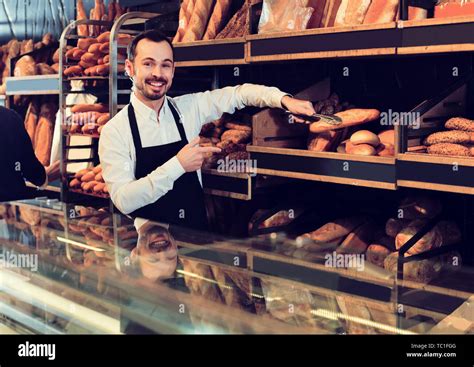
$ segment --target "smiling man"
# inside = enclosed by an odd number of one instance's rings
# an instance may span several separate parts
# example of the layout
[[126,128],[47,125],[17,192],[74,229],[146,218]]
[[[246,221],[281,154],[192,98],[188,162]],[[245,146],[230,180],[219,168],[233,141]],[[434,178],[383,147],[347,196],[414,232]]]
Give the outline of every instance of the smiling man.
[[172,98],[166,95],[171,87],[175,71],[173,46],[169,39],[160,32],[152,30],[137,35],[129,46],[125,68],[133,83],[133,90],[129,105],[112,118],[102,130],[99,145],[99,153],[104,178],[115,206],[124,214],[198,229],[207,229],[207,220],[200,171],[205,155],[211,152],[220,152],[218,147],[199,147],[199,133],[203,125],[219,118],[225,113],[232,113],[247,106],[285,108],[293,113],[310,115],[315,112],[311,103],[293,98],[276,88],[250,84],[246,84]]

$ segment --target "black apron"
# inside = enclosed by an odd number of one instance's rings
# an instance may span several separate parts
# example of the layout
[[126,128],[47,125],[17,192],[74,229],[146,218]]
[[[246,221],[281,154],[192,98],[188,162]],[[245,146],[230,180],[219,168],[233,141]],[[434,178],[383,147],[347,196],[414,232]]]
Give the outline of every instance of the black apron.
[[[137,210],[130,214],[134,218],[138,217],[200,230],[208,230],[208,223],[204,200],[204,194],[198,178],[197,172],[185,172],[182,176],[175,181],[172,189],[156,201]],[[181,140],[176,142],[157,146],[143,148],[142,146],[134,109],[131,102],[128,107],[128,115],[136,153],[136,161],[135,176],[137,180],[146,176],[175,156],[188,142],[185,134],[183,125],[180,120],[178,113],[172,103],[168,103],[174,118],[175,123],[179,132]],[[169,102],[165,99],[165,103]]]

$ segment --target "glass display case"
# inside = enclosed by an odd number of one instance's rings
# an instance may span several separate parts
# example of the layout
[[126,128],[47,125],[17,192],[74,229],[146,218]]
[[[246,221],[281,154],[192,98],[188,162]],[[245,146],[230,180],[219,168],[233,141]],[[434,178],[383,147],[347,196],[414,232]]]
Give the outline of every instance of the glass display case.
[[369,262],[352,257],[353,265],[341,262],[331,243],[316,248],[307,236],[292,236],[289,232],[256,227],[252,237],[236,239],[210,233],[202,233],[154,222],[146,222],[137,229],[131,219],[107,210],[64,204],[55,200],[39,199],[14,202],[1,205],[0,236],[0,333],[74,334],[221,333],[264,334],[401,334],[474,333],[473,323],[474,307],[472,268],[465,266],[440,268],[442,276],[426,282],[403,279]]

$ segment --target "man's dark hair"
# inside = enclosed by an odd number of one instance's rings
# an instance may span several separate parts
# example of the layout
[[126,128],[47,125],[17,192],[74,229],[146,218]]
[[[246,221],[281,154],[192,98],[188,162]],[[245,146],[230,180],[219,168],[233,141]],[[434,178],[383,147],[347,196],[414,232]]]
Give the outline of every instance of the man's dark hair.
[[174,61],[174,48],[172,43],[166,35],[160,31],[156,30],[149,30],[138,34],[132,41],[129,45],[127,51],[127,56],[129,60],[133,62],[135,58],[136,54],[136,49],[137,45],[141,40],[146,39],[159,43],[160,42],[167,42],[170,46],[172,50],[173,58]]

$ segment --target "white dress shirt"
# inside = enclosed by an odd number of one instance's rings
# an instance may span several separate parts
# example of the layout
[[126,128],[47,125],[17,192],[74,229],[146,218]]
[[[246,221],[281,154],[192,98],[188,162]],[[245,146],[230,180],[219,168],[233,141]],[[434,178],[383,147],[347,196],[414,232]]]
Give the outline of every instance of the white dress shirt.
[[[174,101],[183,124],[186,136],[189,141],[198,136],[204,124],[218,119],[225,113],[234,113],[236,109],[241,109],[247,106],[281,108],[281,100],[287,94],[274,87],[268,87],[251,84],[244,84],[238,86],[185,95],[173,98],[167,96],[158,116],[155,111],[144,104],[132,92],[130,100],[135,111],[142,147],[151,147],[175,142],[180,140],[180,136],[170,109],[169,100]],[[107,123],[102,130],[99,143],[99,154],[103,176],[114,204],[122,213],[128,214],[144,206],[153,203],[172,189],[175,181],[185,172],[176,155],[146,176],[137,180],[135,176],[136,154],[128,117],[128,108],[124,108]],[[201,170],[197,172],[202,187]]]

